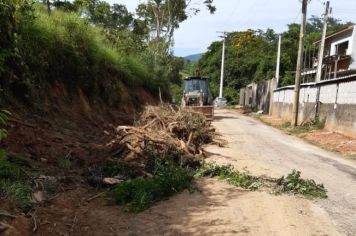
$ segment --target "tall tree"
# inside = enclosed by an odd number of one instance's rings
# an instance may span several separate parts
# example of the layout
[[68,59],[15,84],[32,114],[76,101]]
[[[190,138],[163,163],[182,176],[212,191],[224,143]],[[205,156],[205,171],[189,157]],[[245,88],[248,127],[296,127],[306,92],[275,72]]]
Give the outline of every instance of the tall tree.
[[186,0],[148,0],[147,2],[139,5],[137,9],[137,14],[140,18],[145,19],[148,23],[150,27],[151,35],[151,39],[163,39],[170,45],[171,45],[174,33],[174,31],[178,28],[180,23],[186,20],[189,16],[197,14],[200,10],[199,6],[203,4],[206,6],[211,13],[214,13],[216,9],[213,5],[213,0],[198,1]]

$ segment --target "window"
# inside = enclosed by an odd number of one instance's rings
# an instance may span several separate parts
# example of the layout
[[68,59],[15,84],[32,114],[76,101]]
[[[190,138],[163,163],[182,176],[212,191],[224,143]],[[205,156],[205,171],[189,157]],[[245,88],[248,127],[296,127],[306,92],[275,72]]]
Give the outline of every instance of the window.
[[343,56],[347,54],[347,52],[349,45],[349,41],[347,41],[336,45],[335,48],[336,46],[336,55],[341,56]]

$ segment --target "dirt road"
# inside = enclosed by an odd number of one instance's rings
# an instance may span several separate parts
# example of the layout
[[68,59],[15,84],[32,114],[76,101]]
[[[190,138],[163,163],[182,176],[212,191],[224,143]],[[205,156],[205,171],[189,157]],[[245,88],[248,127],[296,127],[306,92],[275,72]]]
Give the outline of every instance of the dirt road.
[[190,194],[187,190],[165,201],[158,202],[149,209],[141,213],[137,214],[127,212],[124,207],[108,205],[104,198],[99,198],[86,204],[82,203],[94,192],[84,189],[75,189],[59,195],[52,203],[50,207],[37,209],[36,213],[41,223],[35,235],[74,235],[78,236],[91,235],[125,235],[129,236],[142,235],[159,235],[172,236],[181,235],[198,236],[202,235],[215,236],[235,235],[264,236],[268,235],[295,236],[356,235],[356,187],[355,182],[356,174],[355,163],[350,162],[337,155],[308,144],[297,138],[283,134],[282,132],[236,112],[225,110],[218,110],[216,114],[216,119],[213,124],[228,142],[228,146],[223,148],[212,145],[205,148],[211,155],[210,160],[215,160],[219,163],[229,163],[241,170],[246,170],[255,175],[266,175],[272,177],[278,177],[290,173],[293,168],[302,171],[303,177],[313,178],[318,182],[325,184],[328,191],[329,198],[325,200],[310,200],[299,197],[284,195],[277,196],[263,190],[259,191],[248,191],[237,188],[217,179],[202,178],[198,180],[198,186],[201,191]]
[[[207,149],[213,156],[212,158],[220,163],[230,163],[234,165],[239,169],[245,169],[255,175],[266,175],[274,177],[278,177],[289,172],[293,169],[301,171],[303,177],[312,178],[316,181],[324,184],[328,191],[329,199],[315,201],[312,206],[320,207],[321,212],[325,211],[339,233],[350,235],[356,235],[356,162],[347,160],[338,154],[329,152],[307,143],[293,136],[289,136],[274,128],[268,126],[252,118],[244,116],[236,112],[227,110],[218,110],[216,116],[216,120],[214,124],[229,143],[228,148],[222,149],[212,146]],[[312,223],[305,221],[306,225]]]

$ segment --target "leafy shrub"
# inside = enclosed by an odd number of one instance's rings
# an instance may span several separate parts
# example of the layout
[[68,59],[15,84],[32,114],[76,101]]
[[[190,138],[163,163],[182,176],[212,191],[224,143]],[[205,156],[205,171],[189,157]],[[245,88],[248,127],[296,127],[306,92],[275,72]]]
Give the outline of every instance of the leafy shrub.
[[318,198],[327,198],[327,191],[323,185],[321,184],[316,184],[314,180],[310,179],[302,179],[301,176],[301,172],[299,171],[293,170],[292,173],[288,174],[287,177],[283,177],[278,180],[278,184],[277,193],[285,192],[287,193],[298,194],[303,195],[307,197]]
[[127,205],[131,211],[136,212],[142,211],[146,209],[155,202],[169,197],[177,193],[190,188],[193,180],[193,175],[186,169],[172,162],[167,163],[157,163],[156,170],[153,177],[146,177],[148,178],[141,177],[127,181],[113,188],[110,194],[117,204],[123,205]]
[[14,200],[20,209],[26,212],[30,210],[33,205],[31,195],[32,191],[31,187],[31,183],[22,176],[21,172],[19,167],[11,163],[7,160],[5,151],[1,150],[0,155],[0,196],[9,198]]
[[201,167],[197,170],[196,174],[197,176],[218,177],[221,179],[226,180],[229,184],[247,189],[254,190],[258,189],[261,185],[261,184],[260,180],[256,177],[254,177],[245,173],[240,173],[239,171],[235,170],[233,166],[229,165],[224,165],[220,166],[215,163],[203,163]]

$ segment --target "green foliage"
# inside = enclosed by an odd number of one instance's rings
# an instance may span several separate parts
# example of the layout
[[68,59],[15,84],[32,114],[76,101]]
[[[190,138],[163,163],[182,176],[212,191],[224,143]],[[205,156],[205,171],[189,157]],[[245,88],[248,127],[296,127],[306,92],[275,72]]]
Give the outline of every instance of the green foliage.
[[224,165],[220,166],[213,162],[208,162],[210,163],[202,163],[201,167],[197,170],[196,174],[197,176],[208,177],[212,177],[221,176],[225,177],[230,175],[234,170],[233,166],[231,165]]
[[283,129],[291,127],[291,122],[289,121],[285,122],[281,125],[281,128],[285,128]]
[[[76,91],[79,86],[87,96],[92,97],[98,96],[110,104],[118,104],[120,90],[117,83],[120,79],[128,86],[142,86],[153,92],[157,92],[157,85],[161,80],[160,76],[154,80],[149,68],[141,56],[136,55],[140,47],[132,54],[136,42],[141,42],[139,37],[134,37],[129,31],[123,30],[119,27],[114,31],[106,31],[102,28],[91,24],[77,13],[54,10],[48,15],[46,9],[37,3],[34,8],[27,7],[26,13],[21,14],[21,9],[25,8],[29,1],[23,0],[13,1],[7,3],[14,9],[11,17],[21,16],[19,20],[11,21],[4,19],[13,26],[7,28],[12,29],[9,34],[13,36],[10,43],[0,45],[0,63],[7,65],[9,67],[0,66],[0,75],[2,68],[7,76],[1,78],[1,83],[6,90],[11,89],[18,98],[28,99],[31,95],[38,94],[38,87],[44,88],[50,83],[63,82],[70,91]],[[12,51],[13,57],[5,56]],[[2,31],[6,30],[5,26],[0,25]],[[30,16],[25,19],[26,14]],[[7,47],[2,49],[3,45]]]
[[4,85],[6,81],[4,80],[16,76],[17,72],[10,69],[15,66],[19,64],[19,49],[16,44],[19,38],[18,34],[21,30],[21,24],[28,21],[31,21],[32,17],[33,2],[30,0],[0,0],[0,35],[1,33],[0,42],[0,81],[1,85]]
[[115,200],[117,204],[123,205],[127,205],[131,211],[136,212],[142,211],[146,209],[155,202],[169,197],[175,194],[191,187],[193,179],[192,173],[180,166],[172,162],[162,163],[156,162],[156,169],[153,177],[146,177],[148,178],[141,177],[127,181],[114,187],[110,194],[111,197]]
[[229,165],[224,165],[220,166],[215,163],[203,163],[201,167],[197,170],[196,175],[199,176],[218,177],[221,179],[225,180],[230,184],[239,187],[246,188],[244,189],[256,190],[260,187],[262,183],[261,182],[258,178],[252,176],[245,173],[240,173],[239,171],[235,170],[233,166]]
[[[273,75],[275,60],[275,52],[276,34],[271,30],[267,30],[266,32],[249,30],[242,32],[235,32],[228,35],[226,42],[226,48],[224,88],[224,97],[226,97],[231,104],[236,104],[239,98],[238,89],[246,85],[252,81],[259,81],[270,77]],[[211,89],[214,96],[218,95],[220,79],[220,72],[222,48],[222,42],[213,42],[208,49],[208,52],[203,55],[202,59],[198,62],[197,67],[201,69],[202,74],[209,76],[211,79]]]
[[[225,74],[224,83],[224,95],[230,103],[236,103],[239,94],[232,92],[236,91],[252,82],[270,79],[274,77],[276,60],[277,44],[278,38],[276,33],[270,28],[265,31],[259,30],[250,30],[230,33],[226,40]],[[290,85],[294,84],[300,29],[300,24],[289,24],[287,31],[282,33],[282,46],[280,71],[281,75],[280,84],[282,86]],[[196,66],[201,69],[202,74],[206,75],[212,78],[211,83],[211,88],[214,96],[218,95],[219,89],[222,48],[222,42],[213,42]],[[321,37],[322,19],[314,16],[309,21],[307,27],[307,32],[305,40],[305,46],[308,50],[315,49],[317,45],[312,44]],[[331,18],[328,31],[335,31],[351,23],[349,22],[343,23],[339,20]]]
[[31,195],[32,191],[31,184],[22,174],[20,167],[8,161],[6,155],[5,151],[1,150],[0,153],[0,197],[3,197],[13,199],[21,210],[25,212],[29,211],[33,205]]
[[292,128],[289,126],[283,127],[282,125],[282,128],[286,128],[287,129],[289,133],[297,135],[300,134],[309,132],[313,130],[319,130],[324,128],[326,120],[321,120],[317,118],[318,119],[314,119],[308,122],[306,122],[299,126]]
[[6,153],[4,150],[0,150],[0,179],[4,179],[15,180],[19,178],[20,176],[20,169],[15,165],[11,163],[7,160]]
[[0,179],[0,196],[9,198],[14,200],[19,208],[24,212],[28,212],[33,207],[33,203],[31,195],[32,194],[32,190],[31,186],[28,182],[24,181],[18,181],[14,182],[10,180],[6,179]]
[[59,159],[58,162],[59,167],[63,169],[63,171],[67,172],[70,171],[71,167],[72,169],[72,163],[70,159],[68,158],[61,158],[63,159]]
[[287,177],[283,177],[278,180],[277,193],[288,193],[302,195],[307,197],[316,198],[327,198],[326,190],[324,186],[321,184],[316,184],[314,180],[310,179],[302,179],[301,176],[301,172],[294,170],[293,169],[292,173],[288,174]]
[[5,139],[7,138],[7,130],[4,128],[2,127],[6,126],[8,118],[11,114],[9,111],[5,110],[0,110],[0,142],[1,142]]

